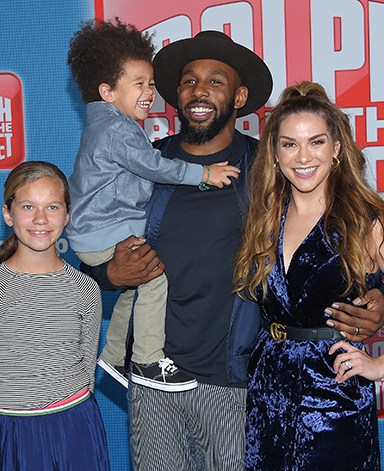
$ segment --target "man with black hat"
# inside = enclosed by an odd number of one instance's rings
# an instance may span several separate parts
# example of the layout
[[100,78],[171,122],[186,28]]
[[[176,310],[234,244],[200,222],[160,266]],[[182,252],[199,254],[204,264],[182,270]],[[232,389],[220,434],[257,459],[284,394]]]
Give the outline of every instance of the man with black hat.
[[234,130],[236,118],[254,112],[267,101],[272,90],[271,74],[263,61],[250,50],[234,42],[225,34],[215,31],[203,31],[194,38],[177,41],[163,48],[154,58],[156,87],[165,101],[178,109],[181,126],[179,134],[155,143],[165,156],[208,165],[212,162],[226,161],[241,168],[240,177],[231,186],[219,191],[211,188],[207,191],[164,185],[157,187],[148,210],[148,241],[164,262],[169,283],[166,326],[166,350],[173,353],[183,369],[194,374],[200,383],[195,393],[166,394],[146,388],[132,386],[131,429],[134,464],[138,470],[182,471],[196,469],[231,471],[243,469],[246,365],[258,329],[259,315],[256,303],[241,300],[231,294],[234,258],[240,241],[246,212],[246,185],[248,169],[256,149],[257,141]]
[[[130,426],[134,469],[141,471],[187,471],[192,470],[225,471],[243,470],[246,381],[248,357],[252,350],[259,325],[259,312],[256,304],[232,295],[232,279],[235,255],[240,242],[247,205],[247,173],[257,146],[256,140],[235,130],[236,118],[254,112],[268,100],[272,89],[272,79],[268,67],[256,54],[217,31],[204,31],[194,37],[169,44],[156,55],[154,61],[156,87],[166,102],[178,109],[181,124],[180,133],[156,142],[164,156],[207,165],[213,162],[226,161],[241,168],[241,175],[230,187],[200,191],[193,187],[162,185],[157,186],[148,208],[148,226],[147,241],[165,263],[169,287],[167,307],[165,352],[183,369],[200,381],[195,390],[179,393],[168,393],[134,385],[130,389]],[[116,285],[122,285],[123,276],[124,250],[117,250],[108,270],[109,280]],[[137,256],[136,250],[129,257]]]

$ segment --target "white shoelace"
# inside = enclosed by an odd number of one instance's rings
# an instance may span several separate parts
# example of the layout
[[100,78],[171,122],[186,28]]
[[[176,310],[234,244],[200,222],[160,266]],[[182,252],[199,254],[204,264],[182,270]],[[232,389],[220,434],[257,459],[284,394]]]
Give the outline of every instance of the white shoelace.
[[168,358],[164,358],[159,360],[158,364],[161,369],[161,373],[163,377],[167,375],[168,374],[175,372],[177,368],[178,367],[174,366],[174,361]]

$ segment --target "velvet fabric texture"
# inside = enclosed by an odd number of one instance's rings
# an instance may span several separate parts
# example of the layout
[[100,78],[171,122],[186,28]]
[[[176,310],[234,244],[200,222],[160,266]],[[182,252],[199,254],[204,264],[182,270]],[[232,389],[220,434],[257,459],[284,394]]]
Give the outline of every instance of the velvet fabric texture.
[[[249,379],[247,402],[247,436],[245,464],[247,470],[275,471],[335,470],[339,471],[366,470],[380,470],[377,418],[373,383],[356,375],[342,384],[337,384],[332,366],[335,356],[327,354],[333,341],[274,341],[268,332],[261,328],[249,365]],[[315,226],[294,254],[288,271],[285,275],[282,249],[285,213],[279,238],[277,261],[268,279],[269,293],[266,302],[258,292],[264,320],[268,323],[274,322],[297,327],[326,327],[326,315],[323,310],[335,301],[351,301],[357,293],[353,293],[346,299],[339,297],[343,290],[343,282],[340,272],[339,254],[333,251],[326,240],[321,219]],[[368,288],[379,287],[382,275],[378,272],[367,276]],[[354,344],[361,348],[362,344]]]

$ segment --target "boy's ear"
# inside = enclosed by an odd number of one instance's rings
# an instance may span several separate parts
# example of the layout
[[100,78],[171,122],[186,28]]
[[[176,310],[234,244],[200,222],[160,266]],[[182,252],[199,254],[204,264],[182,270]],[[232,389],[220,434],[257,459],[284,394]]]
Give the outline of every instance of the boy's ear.
[[99,93],[102,99],[103,100],[107,102],[112,103],[114,99],[114,95],[113,91],[109,85],[105,83],[101,83],[98,88]]
[[68,212],[65,218],[65,222],[64,226],[65,228],[68,223],[70,219],[70,212]]

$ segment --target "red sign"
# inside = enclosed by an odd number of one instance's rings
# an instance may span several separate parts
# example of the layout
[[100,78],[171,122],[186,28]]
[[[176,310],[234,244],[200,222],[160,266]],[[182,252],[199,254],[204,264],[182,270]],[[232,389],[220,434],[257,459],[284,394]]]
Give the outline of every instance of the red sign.
[[[108,20],[118,15],[121,20],[154,34],[153,39],[158,51],[170,42],[194,36],[200,31],[209,29],[223,31],[236,41],[257,53],[268,65],[273,75],[274,87],[270,100],[261,110],[237,120],[237,128],[242,132],[257,137],[266,110],[275,105],[281,92],[285,87],[304,80],[319,82],[324,86],[330,96],[348,115],[358,144],[365,154],[367,162],[367,178],[374,189],[384,193],[384,56],[383,52],[384,32],[384,0],[323,0],[319,1],[301,0],[273,2],[269,0],[196,0],[189,2],[138,0],[95,0],[95,17]],[[152,140],[178,131],[178,122],[175,111],[159,97],[149,117],[144,123],[144,128]],[[384,353],[384,329],[366,343],[374,357]],[[384,417],[384,383],[377,383],[377,402],[379,414]]]
[[[384,354],[384,326],[372,337],[365,342],[367,351],[375,358],[379,356]],[[376,398],[378,413],[379,417],[384,418],[384,386],[383,381],[379,381],[381,382],[376,382]]]
[[12,169],[24,160],[25,156],[24,133],[24,123],[22,93],[22,84],[19,78],[15,75],[11,73],[0,73],[0,169]]
[[[319,82],[325,87],[329,95],[349,116],[358,143],[365,155],[368,163],[367,178],[376,191],[384,192],[384,57],[383,52],[384,30],[384,0],[325,0],[319,1],[301,0],[273,2],[269,0],[196,0],[189,2],[138,0],[94,0],[96,18],[110,19],[117,15],[123,21],[136,25],[140,29],[154,33],[153,38],[157,51],[170,42],[195,35],[200,31],[209,29],[223,31],[239,43],[256,52],[268,65],[274,78],[274,87],[271,98],[266,105],[267,109],[275,105],[282,90],[287,86],[303,80]],[[144,128],[152,140],[178,131],[178,122],[174,110],[158,98],[150,116],[144,123]],[[244,133],[257,137],[265,112],[264,107],[256,113],[237,120],[237,128]]]

